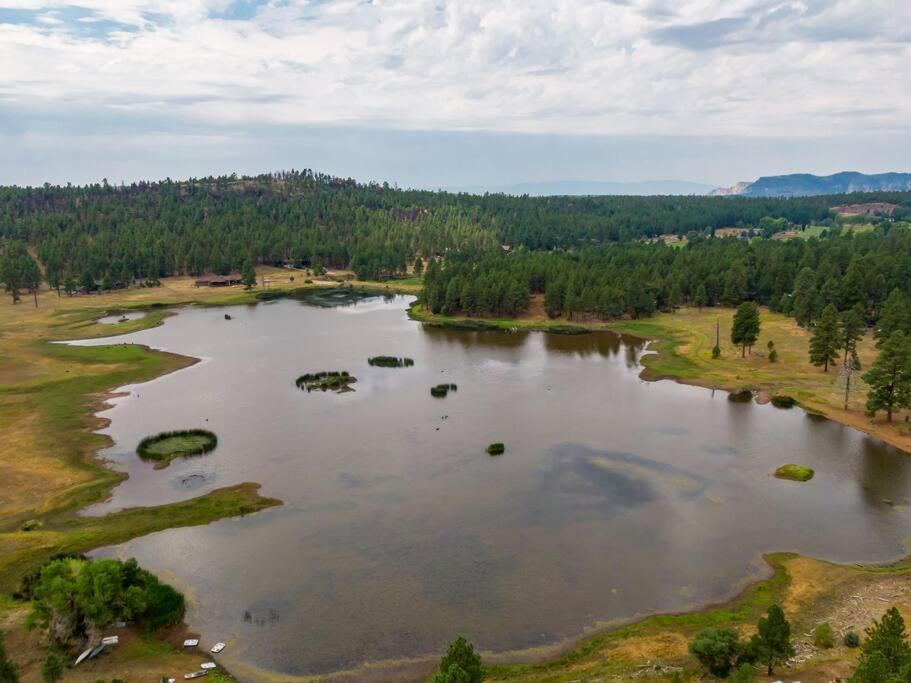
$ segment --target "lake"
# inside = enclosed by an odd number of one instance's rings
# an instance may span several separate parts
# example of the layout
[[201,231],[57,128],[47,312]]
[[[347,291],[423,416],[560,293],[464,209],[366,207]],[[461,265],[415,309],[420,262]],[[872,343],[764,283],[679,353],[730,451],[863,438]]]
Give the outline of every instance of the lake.
[[[566,336],[529,332],[463,332],[424,326],[407,318],[408,297],[357,297],[333,291],[306,298],[227,308],[185,307],[153,330],[81,344],[136,343],[200,358],[200,363],[150,382],[128,386],[105,415],[115,445],[100,454],[129,475],[106,502],[85,514],[177,501],[244,481],[261,482],[263,495],[280,498],[284,505],[251,516],[149,535],[96,554],[131,556],[183,589],[193,601],[187,620],[208,642],[228,641],[227,660],[285,676],[337,672],[372,663],[440,655],[451,638],[463,633],[484,651],[502,652],[552,646],[606,621],[692,607],[731,596],[748,581],[766,573],[762,552],[787,549],[835,561],[884,561],[907,554],[909,461],[903,453],[852,429],[794,410],[728,401],[726,393],[639,378],[642,341],[606,333]],[[134,448],[145,435],[189,427],[215,431],[219,447],[207,456],[177,460],[164,470],[138,459]],[[357,378],[353,393],[305,392],[294,386],[298,375],[323,370],[347,370]],[[770,473],[787,461],[810,465],[817,475],[805,484],[775,479]],[[370,367],[367,358],[378,355],[408,356],[413,368]],[[442,399],[430,397],[431,385],[454,382],[459,390]],[[494,440],[506,443],[505,455],[490,458],[483,449]]]

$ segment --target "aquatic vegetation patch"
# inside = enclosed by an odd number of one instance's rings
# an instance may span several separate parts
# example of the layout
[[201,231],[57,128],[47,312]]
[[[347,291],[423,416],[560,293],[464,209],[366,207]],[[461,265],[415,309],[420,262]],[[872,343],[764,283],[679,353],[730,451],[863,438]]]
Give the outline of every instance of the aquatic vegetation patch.
[[349,386],[357,381],[355,377],[350,375],[348,371],[322,371],[313,373],[307,373],[297,378],[296,383],[297,387],[308,392],[317,391],[334,391],[338,393],[346,392],[355,390]]
[[458,388],[456,384],[452,383],[443,383],[430,388],[430,392],[433,397],[438,398],[443,398],[447,396],[450,391],[455,392]]
[[156,469],[166,468],[172,460],[179,457],[202,455],[215,449],[217,445],[217,436],[210,431],[199,429],[163,432],[156,435],[144,438],[137,447],[137,453],[143,460],[151,460],[156,462]]
[[783,395],[776,395],[771,398],[772,405],[778,408],[787,409],[794,407],[798,402],[792,397]]
[[391,368],[412,367],[414,364],[413,359],[405,357],[386,356],[382,355],[368,358],[368,363],[370,366]]
[[486,449],[487,454],[493,456],[497,456],[503,454],[505,451],[505,445],[501,442],[495,442],[488,445]]
[[753,394],[748,388],[743,390],[729,393],[728,400],[732,402],[744,403],[749,402],[753,399]]
[[814,470],[806,466],[794,464],[786,464],[777,468],[774,474],[775,477],[794,481],[805,482],[811,479],[815,474]]

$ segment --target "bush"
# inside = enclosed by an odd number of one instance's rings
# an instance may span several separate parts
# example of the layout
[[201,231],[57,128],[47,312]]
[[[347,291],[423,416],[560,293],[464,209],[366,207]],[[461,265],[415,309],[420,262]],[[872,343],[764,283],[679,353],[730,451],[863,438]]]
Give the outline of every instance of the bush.
[[700,663],[714,675],[722,678],[727,677],[739,652],[739,638],[736,630],[732,628],[721,628],[709,627],[698,632],[690,643],[689,648],[690,653],[697,658]]
[[60,680],[63,674],[64,665],[60,658],[54,652],[47,655],[42,667],[42,677],[45,683],[55,683]]
[[816,627],[813,633],[813,641],[815,646],[819,648],[828,649],[834,647],[835,642],[834,638],[834,634],[831,627],[828,623],[822,623]]
[[442,659],[437,673],[430,679],[432,683],[481,683],[484,677],[481,664],[481,659],[472,646],[464,637],[460,636],[449,646],[447,653]]
[[749,402],[754,398],[752,393],[748,388],[743,390],[729,393],[728,400],[732,402]]
[[487,454],[494,456],[503,454],[505,451],[505,445],[500,442],[490,443],[486,449]]
[[791,408],[797,404],[796,400],[790,396],[780,395],[776,395],[771,398],[772,405],[778,408],[787,409]]
[[750,664],[741,664],[731,675],[729,679],[732,683],[754,683],[758,678],[758,674],[756,668]]
[[855,648],[859,647],[860,643],[860,637],[856,632],[852,631],[848,631],[845,635],[843,641],[845,646],[851,648]]

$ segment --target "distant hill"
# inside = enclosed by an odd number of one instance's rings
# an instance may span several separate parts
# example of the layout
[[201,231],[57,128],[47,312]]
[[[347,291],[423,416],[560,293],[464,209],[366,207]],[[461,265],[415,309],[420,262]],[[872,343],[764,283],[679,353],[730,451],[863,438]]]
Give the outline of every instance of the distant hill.
[[529,182],[500,186],[473,186],[448,188],[454,192],[466,192],[474,194],[499,193],[517,196],[527,195],[532,196],[588,196],[611,195],[705,195],[713,189],[711,185],[695,182],[676,180],[660,180],[656,181],[624,182],[580,181],[553,181]]
[[826,195],[856,192],[889,191],[904,191],[911,190],[911,173],[887,173],[870,175],[857,172],[842,172],[827,176],[818,176],[810,174],[796,174],[762,177],[754,182],[742,182],[728,188],[718,188],[710,193],[717,196],[736,195],[751,197],[784,197]]

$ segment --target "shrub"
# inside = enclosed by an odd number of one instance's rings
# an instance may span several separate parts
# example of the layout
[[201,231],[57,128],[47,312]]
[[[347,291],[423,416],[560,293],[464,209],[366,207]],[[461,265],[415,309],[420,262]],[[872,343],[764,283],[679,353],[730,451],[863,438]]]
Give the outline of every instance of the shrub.
[[732,402],[748,402],[752,400],[753,396],[752,392],[748,388],[743,390],[729,393],[728,400]]
[[55,683],[60,680],[63,674],[64,665],[60,658],[54,652],[47,655],[42,667],[42,677],[45,683]]
[[822,623],[816,627],[813,633],[813,642],[816,647],[826,649],[834,647],[835,644],[833,631],[831,627],[828,623]]
[[727,677],[739,651],[739,638],[736,630],[732,628],[723,628],[709,627],[698,632],[689,645],[689,650],[710,673],[721,678]]
[[30,519],[23,522],[20,526],[20,530],[26,532],[35,530],[39,528],[43,525],[41,521],[36,519]]
[[750,664],[744,663],[739,666],[731,675],[729,679],[730,683],[754,683],[758,678],[758,673],[755,667]]
[[851,648],[855,648],[859,647],[860,643],[860,637],[855,631],[849,631],[845,633],[843,641],[845,646]]
[[489,455],[493,456],[502,455],[505,451],[505,445],[501,442],[495,442],[488,445],[486,451]]
[[790,396],[780,395],[776,395],[771,398],[772,405],[778,408],[787,409],[791,408],[797,404],[796,400]]
[[432,683],[481,683],[484,677],[481,664],[481,659],[472,646],[464,637],[460,636],[449,646],[447,653],[442,659],[437,673],[430,679]]

